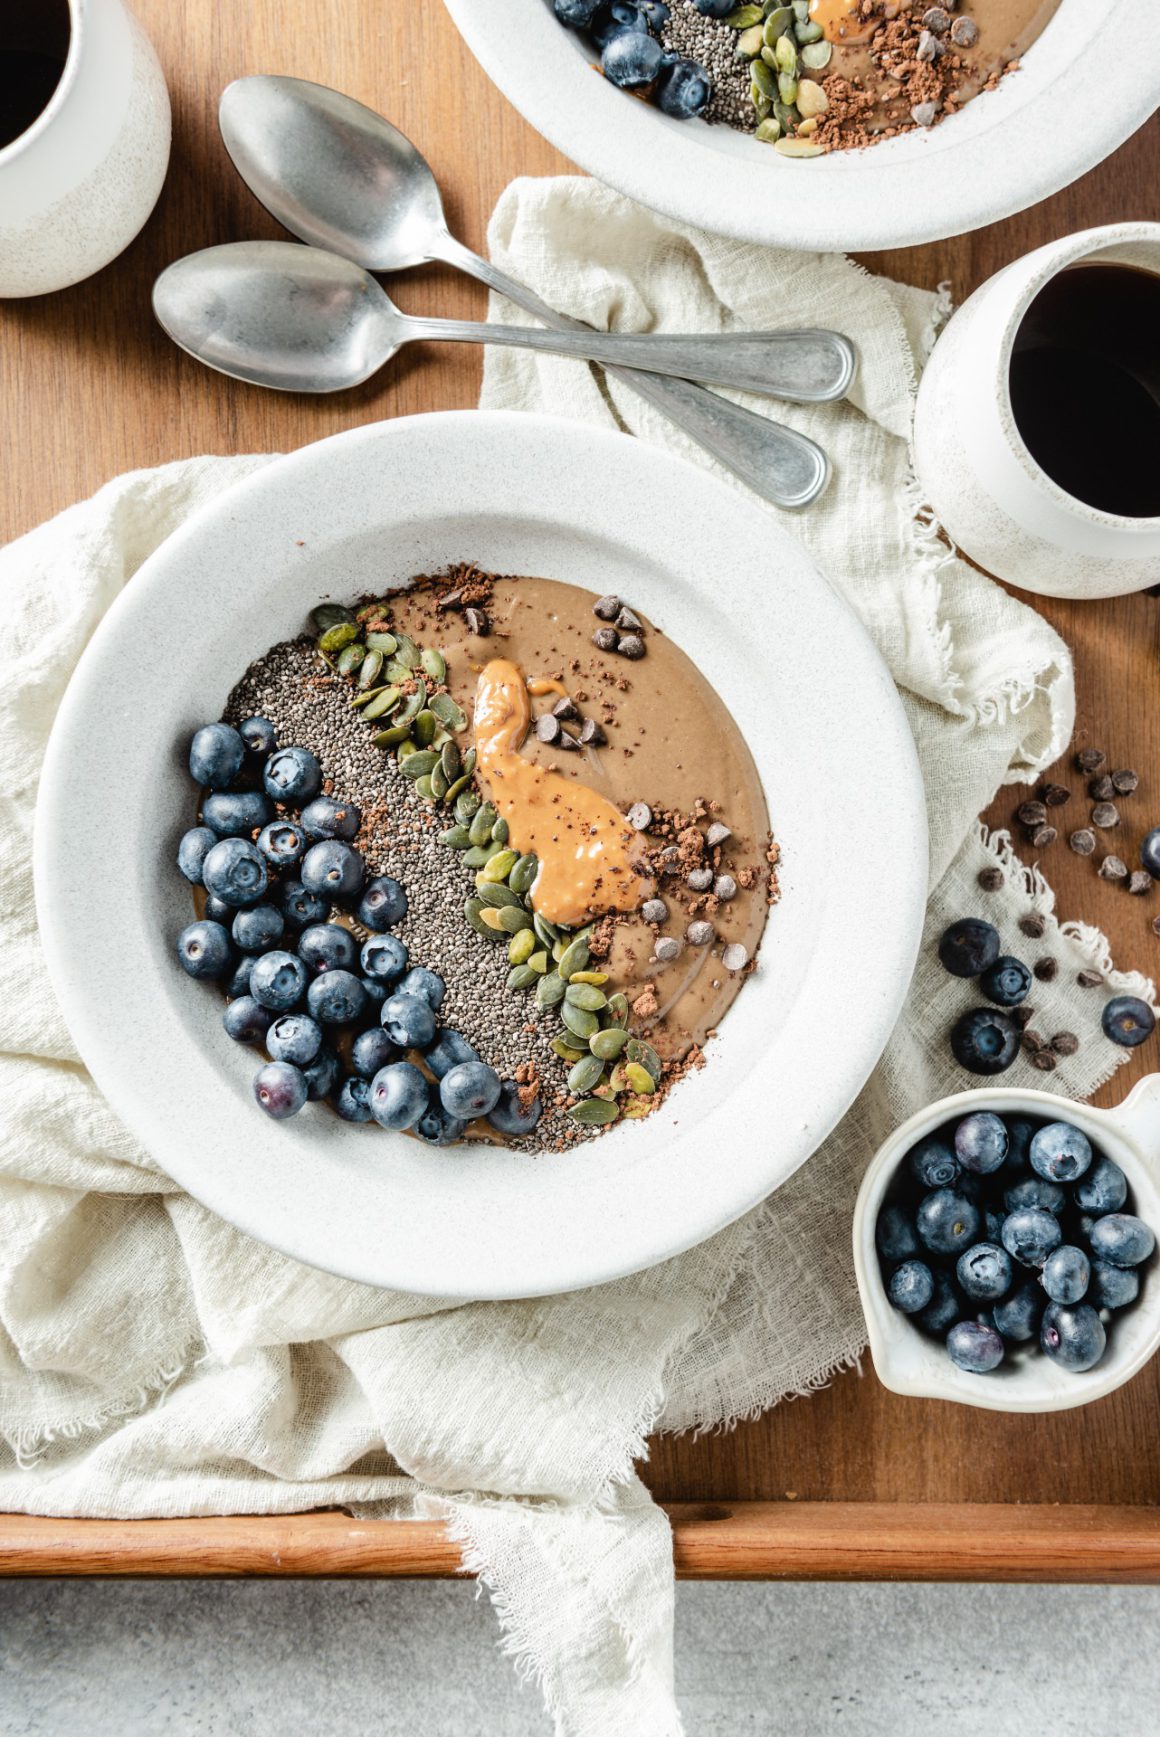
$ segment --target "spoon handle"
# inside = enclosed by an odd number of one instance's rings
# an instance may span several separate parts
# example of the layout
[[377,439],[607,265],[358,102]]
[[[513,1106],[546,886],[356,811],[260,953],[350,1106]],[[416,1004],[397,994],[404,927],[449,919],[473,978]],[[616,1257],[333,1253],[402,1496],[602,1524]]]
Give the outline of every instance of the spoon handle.
[[[829,479],[831,465],[822,449],[805,435],[726,400],[688,380],[613,365],[607,371],[651,404],[768,502],[784,509],[803,509],[820,495]],[[555,311],[531,291],[445,232],[430,254],[478,279],[557,331],[588,331],[582,323]]]

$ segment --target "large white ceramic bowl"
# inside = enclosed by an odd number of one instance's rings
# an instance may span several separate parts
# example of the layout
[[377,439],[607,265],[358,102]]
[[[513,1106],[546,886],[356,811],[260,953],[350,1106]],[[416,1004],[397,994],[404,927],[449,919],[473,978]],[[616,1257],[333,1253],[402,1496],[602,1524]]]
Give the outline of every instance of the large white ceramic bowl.
[[[871,250],[930,242],[998,221],[1056,192],[1109,155],[1160,105],[1160,32],[1156,27],[1156,0],[1106,0],[1095,36],[1089,0],[1065,0],[1014,76],[930,130],[912,132],[868,149],[794,161],[728,127],[676,121],[611,85],[592,70],[592,49],[556,21],[549,0],[444,0],[455,22],[485,71],[525,118],[571,160],[618,191],[672,218],[737,239],[814,250]],[[1097,43],[1110,46],[1107,98],[1091,60]]]
[[[917,950],[927,871],[924,801],[912,741],[890,677],[856,618],[768,513],[691,466],[634,440],[532,415],[465,413],[409,418],[345,433],[277,461],[205,509],[146,562],[100,626],[69,687],[47,754],[36,818],[37,907],[51,976],[80,1053],[113,1106],[162,1166],[194,1195],[258,1238],[318,1266],[369,1282],[445,1296],[516,1296],[579,1287],[651,1264],[709,1235],[765,1196],[804,1161],[857,1093],[892,1028]],[[500,572],[545,575],[630,598],[702,663],[752,746],[784,853],[783,902],[771,915],[758,969],[730,1012],[706,1066],[654,1114],[563,1155],[532,1158],[484,1144],[438,1149],[310,1107],[292,1122],[269,1122],[251,1099],[256,1056],[225,1038],[220,995],[181,974],[173,946],[191,908],[173,853],[195,810],[185,759],[192,730],[219,710],[244,667],[273,642],[303,630],[308,609],[324,596],[350,599],[469,558]],[[102,887],[115,889],[116,926],[93,929],[94,848]]]
[[865,1174],[856,1205],[853,1230],[855,1269],[876,1374],[887,1389],[905,1396],[950,1400],[984,1409],[1016,1413],[1036,1413],[1070,1409],[1106,1396],[1134,1376],[1160,1348],[1160,1256],[1152,1255],[1137,1302],[1113,1316],[1104,1357],[1093,1369],[1080,1373],[1066,1371],[1041,1354],[1018,1355],[987,1376],[974,1375],[953,1366],[941,1342],[927,1337],[888,1303],[874,1241],[878,1214],[891,1182],[909,1149],[925,1135],[976,1110],[1068,1121],[1081,1129],[1095,1145],[1122,1167],[1131,1188],[1132,1211],[1160,1231],[1160,1075],[1152,1075],[1141,1082],[1116,1110],[1104,1111],[1042,1091],[985,1086],[939,1100],[910,1118],[882,1145]]

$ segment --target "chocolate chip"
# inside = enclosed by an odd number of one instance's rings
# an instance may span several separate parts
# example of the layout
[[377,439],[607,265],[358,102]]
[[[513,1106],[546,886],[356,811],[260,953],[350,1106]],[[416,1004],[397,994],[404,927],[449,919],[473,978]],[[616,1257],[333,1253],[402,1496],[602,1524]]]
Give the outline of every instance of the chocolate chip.
[[1103,974],[1090,968],[1086,968],[1077,973],[1076,981],[1079,986],[1086,988],[1093,988],[1102,985],[1104,981]]
[[1097,871],[1100,877],[1108,880],[1117,881],[1125,879],[1128,874],[1128,870],[1124,862],[1116,855],[1106,855],[1102,860]]
[[463,587],[451,589],[443,594],[437,601],[436,606],[437,610],[460,610],[463,606]]
[[730,902],[737,894],[737,883],[730,874],[721,874],[713,881],[713,892],[716,897],[723,902]]
[[1086,774],[1097,772],[1106,763],[1106,754],[1101,750],[1094,748],[1082,749],[1076,754],[1075,763],[1078,770]]
[[601,725],[594,719],[589,718],[584,721],[580,731],[579,739],[582,745],[596,747],[606,745],[607,739],[605,732]]
[[921,22],[929,30],[937,36],[945,34],[950,26],[950,16],[941,6],[933,6],[923,14]]
[[1139,775],[1131,769],[1122,769],[1112,773],[1111,778],[1115,792],[1119,794],[1131,794],[1137,789],[1139,782]]
[[1068,841],[1070,848],[1078,855],[1086,857],[1093,854],[1096,846],[1095,833],[1086,827],[1072,833]]
[[700,893],[708,890],[713,882],[713,871],[709,868],[695,868],[686,875],[686,884],[690,890]]
[[1064,1057],[1074,1055],[1080,1047],[1078,1037],[1071,1032],[1063,1031],[1054,1035],[1051,1040],[1051,1048],[1059,1055]]
[[629,825],[638,832],[643,832],[650,826],[653,816],[650,808],[644,801],[638,801],[631,806],[626,815]]
[[1139,896],[1148,893],[1153,883],[1153,877],[1146,871],[1141,869],[1133,871],[1130,877],[1128,890],[1131,894]]
[[667,963],[676,960],[682,952],[682,942],[674,937],[662,937],[657,940],[654,951],[656,958],[660,961]]
[[621,636],[618,644],[615,648],[621,656],[634,661],[642,659],[646,654],[646,649],[644,641],[637,633],[626,633]]
[[974,21],[966,17],[960,17],[955,20],[950,32],[951,40],[956,47],[966,50],[972,48],[979,39],[979,30]]
[[550,745],[557,741],[562,732],[559,722],[551,713],[538,716],[535,723],[535,733],[538,740],[545,744]]
[[620,636],[615,628],[607,627],[596,630],[592,637],[594,645],[599,649],[606,652],[616,652],[620,644]]
[[669,911],[663,900],[653,898],[646,901],[641,908],[641,916],[646,922],[659,924],[666,920]]
[[578,721],[581,715],[575,702],[569,695],[564,695],[556,701],[552,708],[552,714],[558,721]]
[[1057,1059],[1050,1049],[1042,1049],[1030,1056],[1029,1060],[1032,1067],[1040,1071],[1054,1071],[1057,1065]]
[[1005,877],[1002,870],[996,866],[987,866],[977,874],[977,883],[984,891],[993,892],[1000,890],[1005,884]]
[[937,118],[938,110],[936,103],[931,99],[912,105],[910,112],[911,118],[918,127],[929,128],[933,126]]
[[1160,936],[1160,916],[1156,916],[1152,921],[1151,927],[1154,933],[1158,936]]
[[680,853],[676,846],[667,846],[660,854],[657,860],[662,873],[668,875],[678,873],[680,866]]
[[732,836],[730,829],[721,822],[712,822],[708,828],[706,834],[706,843],[710,849],[716,848]]
[[1018,1006],[1009,1008],[1005,1010],[1015,1025],[1021,1029],[1029,1025],[1030,1021],[1034,1016],[1034,1009],[1027,1002]]
[[593,607],[593,613],[599,618],[605,621],[614,621],[623,606],[620,597],[609,594],[597,600]]
[[1036,961],[1033,968],[1035,977],[1039,980],[1045,982],[1050,982],[1056,977],[1058,970],[1058,963],[1053,957],[1047,956]]
[[575,737],[561,727],[559,734],[555,742],[557,749],[569,752],[579,752],[580,745]]
[[696,920],[688,925],[686,932],[686,938],[691,945],[698,946],[706,946],[713,940],[714,936],[713,924],[704,920]]
[[632,632],[638,632],[642,630],[643,625],[639,617],[628,606],[622,606],[616,618],[616,624],[619,628]]
[[1115,789],[1111,777],[1105,774],[1089,780],[1088,791],[1092,799],[1096,801],[1108,801],[1115,795]]
[[1022,933],[1034,939],[1042,936],[1046,929],[1046,920],[1041,913],[1032,911],[1019,919],[1018,926]]
[[464,609],[464,620],[468,630],[474,637],[487,637],[490,633],[490,621],[484,610],[471,606]]
[[928,30],[922,30],[916,52],[916,58],[921,62],[933,62],[944,52],[936,36]]
[[1017,810],[1017,817],[1022,824],[1029,828],[1034,828],[1044,823],[1046,819],[1046,805],[1040,800],[1028,800],[1021,804]]
[[1071,794],[1069,790],[1058,784],[1050,783],[1043,786],[1041,792],[1043,800],[1049,807],[1058,807],[1067,803],[1070,799]]
[[1037,1032],[1031,1029],[1026,1029],[1022,1041],[1024,1049],[1030,1052],[1037,1052],[1043,1050],[1046,1046],[1044,1038]]
[[1115,828],[1120,822],[1119,812],[1115,804],[1110,802],[1098,802],[1092,810],[1091,817],[1092,823],[1097,827],[1103,829]]
[[1057,828],[1044,824],[1035,829],[1031,837],[1031,844],[1037,849],[1045,849],[1055,842],[1058,836]]

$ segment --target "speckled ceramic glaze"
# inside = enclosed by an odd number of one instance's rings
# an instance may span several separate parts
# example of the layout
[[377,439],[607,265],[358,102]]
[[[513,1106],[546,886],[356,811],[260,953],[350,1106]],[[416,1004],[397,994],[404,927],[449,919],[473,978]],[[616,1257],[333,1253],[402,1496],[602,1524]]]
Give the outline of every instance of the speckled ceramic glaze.
[[[914,746],[890,675],[855,617],[771,515],[704,473],[642,442],[542,416],[467,412],[403,419],[346,433],[276,461],[205,508],[142,567],[101,624],[67,691],[45,761],[36,823],[37,908],[53,983],[81,1054],[115,1109],[165,1169],[196,1196],[256,1236],[311,1263],[369,1282],[446,1295],[502,1297],[571,1289],[647,1266],[705,1237],[759,1201],[806,1159],[856,1095],[893,1028],[917,951],[928,875],[925,808]],[[784,855],[782,903],[771,913],[757,969],[710,1046],[710,1061],[653,1114],[563,1154],[533,1158],[484,1144],[435,1149],[404,1136],[347,1124],[315,1105],[290,1122],[271,1123],[252,1102],[255,1055],[224,1036],[219,993],[182,975],[173,942],[190,915],[189,892],[173,865],[178,841],[196,811],[185,759],[193,729],[216,716],[244,667],[272,643],[300,631],[321,597],[353,598],[468,559],[500,572],[548,575],[599,593],[619,591],[696,658],[729,705],[752,748]],[[115,957],[92,941],[92,860],[76,839],[100,838],[102,882],[118,888]],[[180,660],[142,656],[142,646],[180,646]],[[674,695],[673,750],[679,752],[681,717]]]
[[65,287],[91,275],[122,251],[141,229],[157,200],[167,169],[170,144],[170,108],[163,74],[150,42],[121,0],[70,0],[71,38],[65,69],[49,104],[26,132],[0,152],[0,297],[33,296]]
[[1155,0],[1106,0],[1099,10],[1098,41],[1116,44],[1114,88],[1109,101],[1092,92],[1093,16],[1089,0],[1065,0],[1014,76],[928,131],[914,131],[871,148],[794,161],[734,129],[672,119],[603,80],[592,68],[594,53],[580,36],[557,23],[549,0],[444,0],[456,23],[484,69],[522,115],[570,159],[617,190],[674,219],[739,239],[811,250],[877,249],[928,242],[997,221],[1050,195],[1105,158],[1160,105],[1160,43]]
[[[1017,332],[1035,296],[1057,272],[1082,260],[1128,264],[1160,273],[1160,223],[1129,223],[1085,231],[1049,244],[1016,261],[979,288],[956,313],[939,340],[923,374],[916,406],[913,443],[915,467],[925,495],[948,534],[979,566],[1017,586],[1044,595],[1099,599],[1160,584],[1160,518],[1129,518],[1101,511],[1064,492],[1034,461],[1015,425],[1009,387],[1010,361]],[[1092,381],[1092,422],[1074,433],[1079,441],[1114,437],[1099,421],[1099,379]]]
[[879,1150],[865,1175],[856,1205],[853,1234],[855,1266],[875,1370],[884,1387],[902,1395],[949,1400],[991,1410],[1026,1413],[1066,1410],[1102,1397],[1130,1380],[1160,1348],[1160,1259],[1152,1255],[1137,1303],[1113,1316],[1104,1357],[1093,1369],[1078,1374],[1061,1368],[1041,1354],[1015,1359],[986,1377],[971,1374],[952,1365],[941,1342],[923,1334],[889,1303],[882,1282],[874,1238],[878,1213],[890,1183],[907,1152],[921,1138],[947,1122],[983,1109],[1070,1121],[1124,1170],[1131,1188],[1135,1212],[1153,1227],[1160,1227],[1160,1075],[1150,1075],[1115,1111],[1103,1111],[1036,1090],[984,1087],[939,1100],[904,1123]]

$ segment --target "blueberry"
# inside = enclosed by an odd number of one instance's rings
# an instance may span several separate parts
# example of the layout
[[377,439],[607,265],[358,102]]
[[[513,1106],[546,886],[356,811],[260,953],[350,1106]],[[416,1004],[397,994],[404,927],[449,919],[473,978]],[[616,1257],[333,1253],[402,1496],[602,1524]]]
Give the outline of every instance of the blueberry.
[[960,1288],[974,1301],[994,1302],[1002,1298],[1010,1289],[1013,1277],[1013,1270],[1010,1256],[1004,1248],[990,1243],[977,1243],[963,1253],[956,1264],[956,1274]]
[[1091,1272],[1090,1262],[1082,1250],[1072,1245],[1063,1244],[1049,1255],[1044,1265],[1042,1277],[1043,1288],[1051,1301],[1062,1304],[1075,1304],[1082,1300],[1088,1289]]
[[1031,1142],[1029,1156],[1032,1169],[1041,1177],[1057,1183],[1073,1183],[1086,1172],[1092,1162],[1092,1147],[1082,1131],[1065,1122],[1055,1122],[1038,1129]]
[[605,0],[595,10],[591,17],[588,27],[596,47],[601,50],[617,36],[626,32],[647,33],[648,27],[644,14],[633,0]]
[[281,912],[271,904],[263,903],[237,912],[233,919],[232,930],[233,939],[237,947],[246,953],[259,953],[276,945],[282,938],[285,927],[285,920]]
[[1064,1210],[1067,1198],[1063,1189],[1057,1184],[1037,1176],[1032,1176],[1015,1183],[1004,1192],[1004,1203],[1009,1213],[1027,1207],[1038,1208],[1057,1215]]
[[282,804],[299,806],[308,802],[320,792],[322,781],[321,767],[317,758],[310,750],[299,747],[287,747],[278,750],[270,756],[265,765],[263,775],[264,786],[271,799]]
[[466,1122],[452,1115],[445,1109],[440,1101],[437,1089],[431,1088],[429,1095],[428,1107],[415,1125],[414,1130],[418,1136],[430,1144],[437,1146],[449,1145],[461,1139],[466,1129]]
[[339,923],[314,923],[302,930],[298,939],[298,954],[315,973],[336,969],[347,971],[357,971],[359,952],[358,942],[352,932]]
[[[488,1123],[504,1137],[517,1137],[530,1133],[536,1126],[542,1113],[542,1102],[538,1093],[525,1105],[521,1102],[520,1095],[521,1088],[516,1080],[501,1081],[500,1094],[494,1106],[488,1115]],[[427,1058],[430,1064],[431,1051]]]
[[500,1097],[501,1083],[494,1069],[480,1061],[469,1061],[453,1067],[442,1079],[439,1089],[443,1107],[452,1115],[467,1120],[488,1115],[494,1108]]
[[297,957],[283,950],[276,950],[261,955],[256,961],[250,975],[250,993],[264,1006],[277,1013],[292,1011],[305,993],[307,976],[306,968]]
[[994,1324],[1005,1339],[1021,1343],[1037,1338],[1045,1303],[1043,1291],[1035,1281],[1028,1280],[994,1306]]
[[956,976],[967,978],[976,977],[990,968],[999,959],[1000,939],[998,931],[990,924],[979,919],[965,918],[952,923],[943,933],[938,944],[938,955],[946,970]]
[[1023,1002],[1030,991],[1033,974],[1023,962],[1009,955],[999,957],[980,977],[979,987],[987,999],[1003,1007],[1015,1006]]
[[357,836],[361,822],[361,811],[353,802],[338,800],[328,795],[319,795],[303,808],[300,815],[301,826],[311,840],[329,839],[352,840]]
[[409,950],[403,942],[391,935],[372,936],[363,944],[360,955],[361,970],[365,975],[392,984],[406,969],[409,958]]
[[249,979],[255,960],[255,955],[244,954],[237,960],[232,974],[224,985],[225,993],[230,1000],[246,996],[249,992]]
[[1009,1254],[1022,1265],[1030,1267],[1042,1267],[1048,1256],[1062,1242],[1062,1230],[1054,1214],[1037,1207],[1022,1207],[1008,1214],[1002,1229],[1002,1244]]
[[268,872],[263,858],[249,840],[240,838],[220,839],[207,853],[203,863],[203,883],[208,891],[232,907],[239,908],[257,904],[262,898],[268,885]]
[[364,866],[361,854],[348,844],[335,840],[325,840],[311,846],[307,851],[300,866],[300,877],[307,890],[327,897],[332,901],[348,901],[357,896],[363,884]]
[[251,764],[259,764],[265,761],[276,748],[276,734],[274,726],[269,720],[259,715],[255,715],[244,720],[237,728],[244,744],[247,758]]
[[367,1010],[366,995],[359,977],[344,968],[326,969],[311,980],[307,990],[307,1005],[312,1017],[326,1025],[337,1025],[353,1023],[361,1018]]
[[978,1208],[960,1192],[949,1189],[940,1189],[925,1196],[917,1209],[916,1226],[919,1238],[924,1246],[936,1253],[957,1254],[969,1247],[976,1237],[980,1222]]
[[1135,1215],[1117,1213],[1104,1216],[1098,1219],[1091,1231],[1090,1242],[1093,1255],[1098,1259],[1120,1267],[1136,1267],[1149,1258],[1155,1247],[1155,1237],[1151,1229]]
[[301,1014],[285,1014],[274,1020],[267,1031],[266,1048],[272,1060],[288,1062],[304,1068],[315,1060],[322,1045],[322,1030],[313,1019]]
[[657,104],[661,111],[677,119],[693,118],[703,112],[712,96],[713,86],[707,70],[696,61],[682,57],[668,59],[661,70],[656,95]]
[[369,882],[366,887],[356,913],[359,922],[374,933],[382,933],[398,922],[407,914],[408,904],[406,893],[401,883],[389,876],[380,876]]
[[988,1112],[975,1112],[962,1119],[956,1128],[954,1139],[956,1157],[964,1169],[977,1175],[987,1175],[999,1169],[1006,1158],[1008,1147],[1008,1133],[1005,1125],[998,1115]]
[[177,951],[179,962],[188,975],[197,979],[221,979],[230,968],[233,957],[233,950],[229,935],[223,925],[214,921],[198,920],[184,928],[177,940]]
[[270,803],[260,791],[214,792],[206,797],[202,806],[202,820],[219,837],[250,837],[254,831],[265,826],[271,816]]
[[209,919],[220,922],[228,926],[232,924],[236,908],[214,894],[207,894],[204,903],[204,916]]
[[289,1063],[276,1061],[265,1065],[255,1076],[253,1087],[255,1097],[260,1106],[274,1119],[283,1119],[296,1115],[306,1103],[308,1094],[307,1080],[301,1070]]
[[281,818],[271,822],[263,828],[256,842],[259,850],[268,863],[275,869],[285,869],[298,863],[306,848],[306,837],[301,827],[296,823]]
[[399,1130],[411,1128],[427,1110],[429,1097],[428,1081],[418,1069],[406,1061],[392,1063],[380,1070],[371,1083],[370,1106],[373,1117],[384,1129]]
[[1101,1359],[1106,1345],[1105,1331],[1096,1310],[1085,1302],[1072,1307],[1053,1302],[1046,1308],[1040,1328],[1040,1345],[1043,1352],[1063,1367],[1074,1372],[1081,1372],[1091,1368]]
[[591,24],[593,17],[599,6],[601,0],[554,0],[554,11],[558,20],[570,28],[585,29]]
[[364,976],[360,978],[368,999],[368,1005],[380,1011],[390,992],[390,986],[381,979]]
[[376,1026],[359,1033],[351,1045],[351,1066],[356,1074],[369,1081],[387,1064],[398,1059],[399,1051],[381,1027]]
[[[426,1000],[433,1011],[438,1012],[445,997],[445,984],[443,978],[437,973],[424,967],[411,967],[398,986],[398,993],[416,995]],[[368,948],[376,943],[367,943]]]
[[703,16],[718,19],[724,18],[735,8],[726,0],[693,0],[696,10]]
[[1160,879],[1160,826],[1149,831],[1140,846],[1140,860],[1142,865],[1154,879]]
[[292,879],[283,881],[276,891],[275,897],[291,930],[300,931],[312,925],[324,923],[329,914],[330,904],[326,898],[306,890],[300,881]]
[[1003,1339],[995,1329],[979,1322],[963,1321],[952,1326],[947,1336],[946,1344],[949,1357],[957,1367],[969,1373],[984,1374],[991,1372],[1001,1364],[1005,1355]]
[[1155,1025],[1155,1019],[1151,1007],[1141,999],[1130,996],[1117,996],[1107,1002],[1102,1013],[1102,1027],[1105,1034],[1110,1040],[1124,1047],[1137,1047],[1151,1035]]
[[933,1273],[935,1292],[933,1301],[913,1318],[924,1331],[942,1337],[951,1325],[959,1319],[963,1312],[962,1303],[948,1274],[940,1268]]
[[181,873],[187,881],[194,885],[202,885],[202,871],[205,857],[217,840],[217,836],[209,827],[202,825],[188,830],[180,839],[177,855],[177,864]]
[[929,1135],[920,1140],[908,1155],[908,1162],[911,1172],[924,1189],[931,1189],[951,1186],[959,1179],[960,1165],[949,1145],[937,1135]]
[[926,1308],[934,1298],[934,1280],[930,1269],[923,1261],[911,1260],[899,1266],[890,1277],[887,1288],[890,1303],[897,1309],[906,1314],[914,1314]]
[[335,1089],[341,1068],[338,1056],[335,1052],[324,1047],[312,1063],[303,1070],[308,1089],[308,1096],[311,1101],[318,1101],[329,1097]]
[[222,1023],[228,1035],[236,1041],[250,1044],[263,1042],[273,1016],[249,995],[243,995],[230,1002],[223,1012]]
[[1134,1301],[1139,1292],[1140,1280],[1136,1269],[1118,1267],[1106,1261],[1096,1260],[1091,1264],[1091,1278],[1087,1300],[1098,1308],[1119,1309]]
[[1013,1064],[1020,1050],[1020,1029],[1008,1015],[1000,1011],[979,1008],[964,1014],[953,1028],[950,1040],[952,1053],[961,1066],[974,1074],[989,1075],[1001,1072]]
[[360,1123],[369,1122],[372,1118],[369,1098],[370,1084],[368,1080],[355,1076],[347,1079],[343,1084],[335,1101],[335,1108],[338,1114],[343,1120]]
[[891,1204],[883,1207],[879,1214],[876,1227],[876,1243],[880,1255],[887,1261],[904,1261],[918,1254],[920,1247],[912,1213],[900,1205]]
[[1121,1168],[1107,1156],[1099,1155],[1074,1190],[1074,1201],[1084,1212],[1098,1215],[1117,1212],[1125,1203],[1128,1191],[1127,1180]]
[[189,770],[197,785],[214,790],[225,790],[241,770],[245,755],[244,742],[238,732],[224,723],[214,723],[199,729],[192,739],[189,754]]
[[669,20],[670,14],[670,6],[663,0],[636,0],[636,3],[648,26],[654,33],[660,31]]
[[450,1028],[444,1028],[435,1043],[426,1052],[425,1061],[436,1079],[442,1079],[451,1068],[459,1064],[480,1059],[476,1050],[457,1032]]
[[436,1028],[435,1015],[427,1002],[420,997],[394,994],[383,1005],[381,1016],[382,1025],[391,1040],[401,1049],[425,1049],[434,1039]]
[[661,69],[665,56],[661,45],[649,34],[635,31],[622,31],[613,37],[602,50],[601,69],[605,77],[617,87],[625,89],[641,89],[652,85]]

